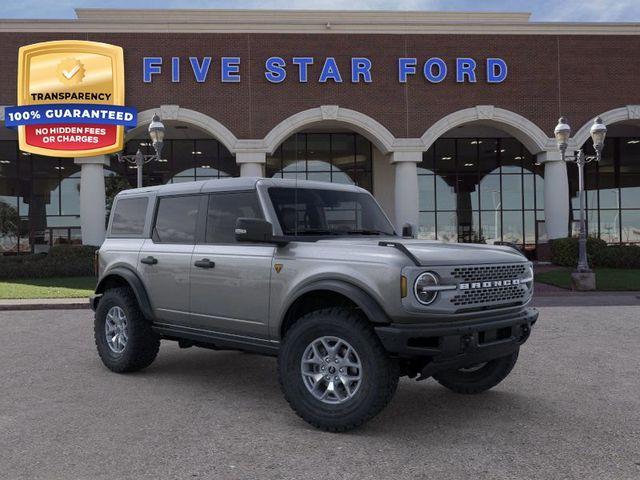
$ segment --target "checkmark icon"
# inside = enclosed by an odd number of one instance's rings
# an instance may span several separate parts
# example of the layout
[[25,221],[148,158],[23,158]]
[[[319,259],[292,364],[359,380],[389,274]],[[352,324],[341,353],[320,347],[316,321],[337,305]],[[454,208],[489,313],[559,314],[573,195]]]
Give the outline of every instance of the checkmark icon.
[[74,68],[69,71],[65,70],[62,70],[62,72],[66,79],[70,79],[79,71],[80,67],[80,65],[76,65]]

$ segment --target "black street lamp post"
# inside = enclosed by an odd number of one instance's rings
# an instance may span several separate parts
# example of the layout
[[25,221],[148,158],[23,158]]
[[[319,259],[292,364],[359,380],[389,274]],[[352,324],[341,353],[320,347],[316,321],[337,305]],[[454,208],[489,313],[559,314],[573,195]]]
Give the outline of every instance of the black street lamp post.
[[558,147],[562,156],[562,160],[576,163],[578,170],[579,194],[580,213],[579,226],[579,258],[576,273],[581,274],[592,274],[588,262],[586,245],[587,237],[585,211],[586,207],[584,183],[584,169],[585,165],[593,161],[598,162],[600,161],[607,129],[600,117],[597,117],[591,127],[590,132],[596,155],[585,155],[582,149],[569,156],[566,152],[571,132],[571,129],[564,117],[561,117],[554,131]]
[[143,170],[143,165],[151,161],[157,161],[161,160],[161,154],[165,132],[165,127],[160,118],[156,113],[153,117],[148,129],[149,136],[150,136],[155,153],[152,155],[144,155],[139,148],[135,155],[123,155],[120,153],[117,154],[118,161],[134,164],[137,171],[137,187],[140,188],[143,186],[142,176]]

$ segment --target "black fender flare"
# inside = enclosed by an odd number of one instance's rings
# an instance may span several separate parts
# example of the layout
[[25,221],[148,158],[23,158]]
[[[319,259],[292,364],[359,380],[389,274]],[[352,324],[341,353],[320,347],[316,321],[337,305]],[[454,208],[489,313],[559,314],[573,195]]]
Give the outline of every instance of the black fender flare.
[[125,281],[134,293],[139,307],[146,318],[150,320],[154,319],[153,310],[147,293],[142,281],[134,271],[126,267],[118,266],[108,271],[105,276],[101,279],[96,288],[94,296],[91,301],[93,309],[96,309],[100,298],[103,293],[108,280],[115,278],[119,278]]
[[337,293],[342,295],[354,302],[358,307],[372,323],[381,324],[386,324],[390,323],[389,317],[376,300],[368,293],[360,287],[343,280],[331,279],[310,282],[294,292],[293,299],[288,303],[280,320],[280,328],[282,328],[283,323],[292,305],[302,296],[310,292],[323,290]]

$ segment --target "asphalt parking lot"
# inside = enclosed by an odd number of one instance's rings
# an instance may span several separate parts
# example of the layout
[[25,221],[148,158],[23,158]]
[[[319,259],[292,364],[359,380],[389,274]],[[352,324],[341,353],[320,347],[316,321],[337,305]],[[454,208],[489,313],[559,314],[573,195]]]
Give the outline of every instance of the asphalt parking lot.
[[239,353],[197,349],[179,350],[176,344],[164,343],[157,361],[143,373],[114,375],[102,366],[93,348],[91,311],[0,312],[0,479],[178,478],[263,479],[376,478],[389,479],[466,478],[565,478],[640,479],[640,307],[621,307],[542,307],[540,320],[512,375],[493,391],[474,397],[457,396],[430,380],[418,383],[404,379],[390,407],[362,429],[346,434],[330,434],[314,430],[295,416],[283,399],[277,383],[274,359]]

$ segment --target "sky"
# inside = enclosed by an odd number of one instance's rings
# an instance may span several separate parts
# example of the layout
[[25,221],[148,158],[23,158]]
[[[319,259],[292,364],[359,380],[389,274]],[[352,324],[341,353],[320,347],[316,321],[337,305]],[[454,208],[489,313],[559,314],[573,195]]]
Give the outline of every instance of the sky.
[[224,8],[273,9],[399,10],[445,11],[511,11],[532,13],[531,21],[596,22],[640,22],[640,0],[397,0],[351,0],[347,1],[331,0],[140,0],[113,1],[102,0],[21,0],[3,2],[0,18],[75,18],[74,8]]

